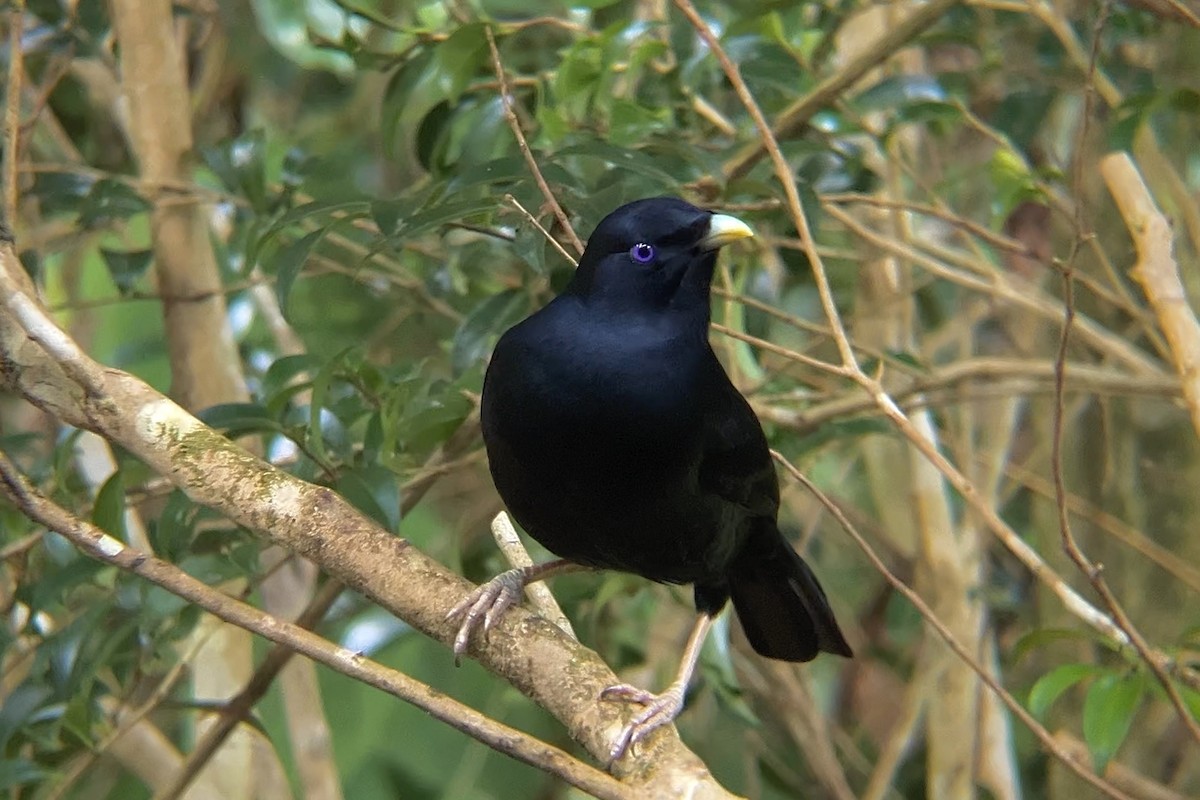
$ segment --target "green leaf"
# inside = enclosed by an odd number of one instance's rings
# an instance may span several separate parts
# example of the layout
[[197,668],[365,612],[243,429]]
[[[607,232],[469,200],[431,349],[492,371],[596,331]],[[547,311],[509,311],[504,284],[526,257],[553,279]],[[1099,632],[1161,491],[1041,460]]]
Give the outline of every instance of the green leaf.
[[267,402],[269,414],[278,406],[276,401],[282,396],[290,398],[297,389],[305,388],[307,384],[305,374],[319,368],[321,361],[312,355],[305,353],[278,358],[272,362],[263,376],[261,381],[260,394]]
[[595,37],[582,39],[566,49],[559,63],[553,79],[554,94],[558,111],[568,119],[586,117],[591,106],[593,98],[605,76],[602,48]]
[[412,140],[420,120],[443,99],[436,80],[435,51],[423,47],[414,53],[393,75],[383,94],[379,135],[387,155],[392,158],[407,157],[406,146]]
[[1023,636],[1017,641],[1012,650],[1010,657],[1013,662],[1018,662],[1026,655],[1032,651],[1054,643],[1065,641],[1080,642],[1095,639],[1087,632],[1079,629],[1063,628],[1038,628]]
[[78,222],[79,226],[83,228],[99,227],[112,221],[126,219],[149,210],[151,205],[126,183],[110,179],[103,179],[95,183],[82,204]]
[[322,366],[312,378],[310,404],[307,409],[302,409],[306,417],[306,432],[304,443],[319,464],[328,464],[327,434],[333,414],[328,411],[331,394],[338,375],[347,369],[353,370],[355,364],[361,360],[361,353],[352,348],[348,348]]
[[504,328],[516,321],[517,317],[526,310],[528,301],[524,291],[517,289],[510,289],[490,297],[478,306],[464,319],[454,337],[451,358],[455,374],[461,373],[473,364],[484,359],[489,351],[490,339]]
[[225,552],[214,553],[192,554],[180,560],[178,566],[189,574],[201,581],[211,584],[216,584],[239,577],[243,577],[241,567],[229,558]]
[[1172,91],[1168,97],[1167,101],[1170,107],[1177,111],[1188,114],[1200,114],[1200,92],[1193,88],[1187,87],[1181,87]]
[[[523,157],[517,156],[507,156],[488,161],[457,172],[447,181],[447,192],[451,194],[481,185],[513,184],[523,182],[529,179],[529,169]],[[568,187],[581,192],[586,191],[586,187],[571,173],[555,163],[546,161],[539,164],[543,175],[550,184]]]
[[344,13],[327,3],[297,2],[293,0],[252,0],[251,4],[257,24],[256,29],[281,53],[304,68],[323,69],[348,75],[353,69],[353,60],[344,53],[314,44],[310,28],[320,30],[327,35],[340,36],[344,23]]
[[218,177],[227,188],[246,197],[254,209],[264,211],[267,205],[266,157],[266,136],[261,129],[247,132],[218,146],[206,148],[202,151],[202,157],[207,165]]
[[1001,215],[1006,217],[1019,203],[1029,200],[1045,201],[1036,177],[1024,158],[1011,148],[996,148],[990,163],[990,175],[998,196]]
[[1076,684],[1101,672],[1101,668],[1088,664],[1066,664],[1055,668],[1037,680],[1030,691],[1028,702],[1030,713],[1040,720],[1044,720],[1046,712],[1063,693]]
[[112,664],[113,657],[117,652],[128,653],[130,649],[130,637],[135,633],[138,623],[135,618],[128,618],[114,630],[103,624],[112,606],[107,597],[105,602],[93,603],[66,628],[50,640],[49,645],[53,682],[59,696],[72,696],[82,692],[87,695],[97,679],[97,673]]
[[[547,259],[548,249],[552,246],[545,235],[531,224],[524,224],[517,228],[515,237],[512,243],[512,247],[514,254],[530,267],[537,275],[542,276],[547,274]],[[561,260],[556,250],[552,257]]]
[[1008,92],[1000,102],[991,115],[991,123],[1018,148],[1027,148],[1033,145],[1040,136],[1044,136],[1051,107],[1060,95],[1045,83],[1039,83],[1031,88]]
[[385,237],[393,236],[399,228],[402,219],[411,214],[413,204],[411,200],[404,198],[373,201],[370,205],[370,215],[376,226]]
[[155,551],[159,556],[175,562],[185,553],[194,536],[196,513],[198,509],[197,505],[181,491],[175,490],[169,495],[153,529],[153,542]]
[[98,180],[90,175],[67,172],[37,172],[32,177],[32,184],[28,191],[28,196],[37,198],[47,213],[66,213],[78,210],[83,204]]
[[335,489],[353,505],[391,532],[396,532],[400,523],[400,509],[401,499],[397,475],[388,469],[373,465],[345,469],[339,476]]
[[177,615],[188,605],[188,601],[156,585],[144,585],[143,590],[140,611],[146,617],[142,622],[157,622]]
[[434,66],[437,72],[438,84],[442,92],[443,98],[452,102],[457,100],[488,57],[488,50],[483,23],[469,23],[458,28],[443,42],[438,45],[435,52]]
[[104,483],[96,495],[92,512],[92,521],[104,531],[121,540],[126,540],[125,519],[125,498],[123,477],[121,470],[116,470]]
[[1128,675],[1106,674],[1093,683],[1086,696],[1083,709],[1083,735],[1091,753],[1096,771],[1101,774],[1126,738],[1146,688],[1145,677],[1139,674]]
[[255,240],[252,241],[247,253],[247,260],[254,264],[260,257],[261,251],[283,231],[299,223],[323,217],[335,217],[340,222],[349,222],[367,214],[370,209],[369,202],[360,200],[330,202],[315,201],[295,207],[281,216]]
[[50,688],[40,683],[35,683],[30,679],[16,688],[5,698],[0,710],[0,751],[5,750],[11,738],[52,695]]
[[35,783],[40,783],[46,779],[47,773],[40,767],[26,759],[15,758],[0,760],[0,791],[7,791],[19,786]]
[[853,102],[853,107],[861,113],[880,110],[887,111],[899,110],[908,105],[916,103],[945,102],[947,98],[945,91],[935,78],[928,75],[913,74],[886,78],[858,95]]
[[447,223],[460,221],[468,217],[495,210],[499,201],[493,197],[484,198],[441,202],[397,221],[393,237],[399,240],[410,237]]
[[609,164],[658,181],[665,187],[675,186],[678,182],[677,177],[660,166],[652,156],[630,148],[621,147],[596,139],[583,143],[567,147],[555,153],[555,161],[574,156],[582,156],[600,159]]
[[283,314],[288,317],[288,302],[295,280],[306,262],[310,252],[329,232],[333,226],[329,225],[320,228],[292,242],[281,250],[272,261],[269,269],[277,276],[275,285],[277,301]]
[[100,253],[120,294],[127,295],[133,290],[136,283],[146,272],[151,262],[153,254],[151,250],[119,251],[100,248]]
[[26,7],[38,20],[45,24],[59,27],[73,13],[56,0],[28,0]]
[[928,364],[922,361],[919,354],[904,350],[888,349],[886,354],[892,359],[927,374],[931,371]]
[[816,431],[793,442],[786,450],[789,457],[816,449],[839,439],[854,439],[873,434],[892,435],[894,431],[889,423],[877,417],[859,417],[857,418],[841,419],[825,423]]
[[932,126],[938,132],[953,128],[963,122],[964,116],[962,108],[954,103],[933,101],[921,101],[907,104],[899,109],[897,117],[900,121],[925,123]]
[[407,451],[419,453],[423,458],[456,429],[470,412],[472,406],[469,400],[459,391],[451,391],[424,398],[420,401],[412,404],[413,408],[407,408],[400,427]]
[[52,609],[64,602],[69,594],[78,587],[92,582],[105,565],[92,559],[78,556],[71,561],[49,573],[38,581],[32,588],[26,601],[30,605],[32,612]]
[[605,608],[617,598],[638,591],[641,587],[636,585],[634,581],[629,575],[615,572],[605,572],[598,588],[591,597],[589,602],[593,614]]
[[209,426],[223,431],[232,438],[248,433],[278,432],[282,429],[279,421],[272,417],[264,406],[256,403],[230,403],[214,405],[198,413],[199,419]]

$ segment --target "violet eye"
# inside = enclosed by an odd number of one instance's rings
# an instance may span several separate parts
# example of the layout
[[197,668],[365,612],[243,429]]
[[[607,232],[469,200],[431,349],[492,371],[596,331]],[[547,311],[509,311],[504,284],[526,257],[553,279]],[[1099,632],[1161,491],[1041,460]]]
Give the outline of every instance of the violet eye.
[[629,254],[633,261],[642,264],[650,263],[655,258],[655,249],[651,245],[644,243],[640,243],[635,245],[630,249]]

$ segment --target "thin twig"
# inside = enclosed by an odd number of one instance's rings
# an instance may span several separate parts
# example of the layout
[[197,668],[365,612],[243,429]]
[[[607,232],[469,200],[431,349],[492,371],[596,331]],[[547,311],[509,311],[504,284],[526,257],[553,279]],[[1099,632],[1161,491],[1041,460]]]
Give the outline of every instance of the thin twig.
[[[296,651],[280,642],[271,650],[256,669],[251,678],[239,692],[224,703],[218,716],[206,730],[169,783],[155,793],[154,800],[175,800],[185,792],[191,783],[238,725],[247,718],[253,709],[264,696]],[[328,582],[317,592],[304,610],[292,624],[306,630],[313,630],[346,587],[340,582],[333,580]]]
[[[1154,540],[1145,533],[1114,515],[1096,506],[1077,494],[1068,493],[1066,500],[1068,510],[1075,515],[1084,519],[1091,525],[1116,539],[1146,558],[1187,586],[1194,592],[1200,593],[1200,569],[1185,560]],[[1005,464],[1005,473],[1017,485],[1054,502],[1055,498],[1055,488],[1052,482],[1026,467],[1013,463]]]
[[[1087,601],[1058,575],[1031,546],[1020,537],[981,496],[972,482],[943,455],[914,425],[874,377],[865,373],[857,362],[834,298],[829,280],[802,207],[794,174],[782,152],[770,126],[741,75],[740,70],[721,46],[716,36],[689,0],[673,0],[718,60],[737,95],[756,124],[764,147],[772,160],[775,176],[784,189],[787,205],[809,263],[824,312],[843,363],[844,374],[860,385],[892,423],[944,476],[993,533],[1036,577],[1052,589],[1068,611],[1120,644],[1129,644],[1129,636],[1110,617]],[[1167,670],[1173,661],[1160,651],[1152,651],[1151,656]],[[1179,677],[1191,684],[1200,680],[1182,670]],[[1148,371],[1156,371],[1142,359],[1129,357]],[[823,369],[837,371],[832,365],[822,364]]]
[[520,212],[546,239],[572,266],[577,266],[578,259],[567,252],[560,242],[541,224],[533,214],[529,211],[511,194],[505,194],[505,200]]
[[5,455],[0,452],[0,483],[6,496],[30,518],[67,538],[88,556],[133,573],[232,624],[289,647],[333,669],[411,703],[437,719],[503,753],[557,777],[585,791],[604,798],[632,798],[635,792],[610,776],[525,733],[491,719],[399,671],[390,669],[330,642],[293,623],[280,620],[213,589],[170,564],[129,547],[40,495]]
[[856,369],[857,364],[837,308],[821,257],[818,251],[800,201],[799,192],[790,166],[780,150],[771,126],[741,75],[740,70],[723,48],[716,36],[689,0],[674,0],[675,4],[694,27],[721,65],[735,92],[758,128],[762,143],[773,163],[776,175],[782,183],[788,207],[802,243],[802,249],[809,260],[820,298],[844,365]]
[[520,150],[548,206],[577,252],[583,254],[584,245],[575,232],[566,214],[557,200],[540,170],[529,146],[517,117],[512,107],[514,101],[510,93],[508,82],[491,26],[486,24],[485,31],[493,68],[500,85],[500,97],[506,119],[517,141]]
[[[936,691],[939,671],[927,670],[915,670],[900,700],[892,727],[878,752],[868,781],[860,796],[860,800],[883,800],[885,793],[894,789],[894,777],[906,754],[914,747],[929,700]],[[918,653],[915,663],[921,664],[922,654]]]
[[[1050,360],[1033,360],[1003,357],[962,358],[914,378],[905,375],[903,381],[897,380],[895,388],[888,387],[891,396],[897,403],[906,406],[913,398],[924,399],[923,405],[931,405],[935,399],[928,396],[960,391],[964,384],[994,384],[1006,387],[1009,394],[1053,391],[1054,365]],[[1071,363],[1067,391],[1090,394],[1140,396],[1175,398],[1180,395],[1179,382],[1172,377],[1151,378],[1125,375],[1113,369],[1086,364]],[[872,399],[848,393],[794,411],[774,404],[769,409],[772,421],[804,431],[813,430],[828,422],[868,412],[878,407]],[[779,354],[790,359],[791,350]],[[962,397],[954,394],[953,399],[961,401]],[[750,342],[758,346],[760,340]]]
[[111,749],[113,745],[169,697],[178,682],[191,667],[196,655],[208,641],[216,628],[212,628],[206,636],[199,637],[191,643],[188,652],[183,655],[159,681],[148,697],[134,709],[118,708],[114,727],[101,741],[87,749],[81,757],[75,761],[48,793],[44,796],[43,800],[60,800],[97,760]]
[[42,539],[45,533],[42,529],[36,531],[8,544],[0,549],[0,562],[6,561],[18,555],[23,555],[39,543]]
[[825,373],[845,378],[850,377],[846,368],[822,360],[776,344],[767,340],[739,331],[721,323],[713,322],[710,326],[713,331],[753,345],[763,350],[776,354]]
[[[1035,291],[1026,283],[998,272],[993,272],[986,276],[968,274],[914,248],[871,230],[836,205],[828,204],[823,207],[827,213],[859,238],[894,255],[908,259],[933,275],[986,295],[1014,308],[1026,309],[1047,320],[1061,321],[1061,307],[1039,291]],[[1102,354],[1117,360],[1140,374],[1158,374],[1163,371],[1157,361],[1137,347],[1085,316],[1077,315],[1073,324],[1077,338]]]
[[[219,716],[189,754],[169,786],[162,789],[156,797],[166,800],[180,796],[233,730],[248,716],[295,654],[295,650],[284,644],[277,644],[264,658],[243,688],[224,705]],[[402,487],[401,517],[406,516],[420,501],[437,480],[448,473],[437,469],[441,465],[456,464],[452,457],[474,443],[478,433],[478,412],[467,418],[456,432],[427,460],[420,473]],[[320,588],[293,623],[307,629],[315,628],[335,601],[347,589],[344,583],[331,579]]]
[[[1142,164],[1155,174],[1168,192],[1189,234],[1195,249],[1200,250],[1200,206],[1187,183],[1162,153],[1152,126],[1142,124],[1135,135],[1133,145],[1134,153]],[[1064,16],[1061,4],[1040,0],[1027,0],[1024,9],[1045,24],[1061,44],[1068,56],[1082,72],[1087,70],[1090,59],[1089,53],[1079,39],[1074,25]],[[1111,109],[1117,109],[1126,99],[1115,82],[1101,70],[1096,69],[1091,81],[1100,96]]]
[[[1055,366],[1055,401],[1053,409],[1051,449],[1051,468],[1060,536],[1065,552],[1091,584],[1108,609],[1114,621],[1125,633],[1142,659],[1158,680],[1194,740],[1200,744],[1200,727],[1161,663],[1151,655],[1148,644],[1135,627],[1103,577],[1102,567],[1088,558],[1073,535],[1068,507],[1062,455],[1065,409],[1065,391],[1067,355],[1075,312],[1075,303],[1073,279],[1076,257],[1088,235],[1083,232],[1082,204],[1076,204],[1075,241],[1062,270],[1064,305],[1063,320]],[[1111,2],[1103,2],[1093,32],[1085,90],[1085,104],[1073,170],[1076,198],[1083,197],[1083,147],[1092,117],[1096,91],[1093,84],[1101,34],[1111,12]]]
[[[1104,777],[1120,789],[1128,792],[1139,800],[1189,800],[1184,795],[1157,781],[1151,779],[1114,759],[1108,762],[1104,771]],[[1055,739],[1064,750],[1080,760],[1091,759],[1090,751],[1086,743],[1072,736],[1065,731],[1061,730],[1055,733]]]
[[[792,136],[816,113],[839,97],[862,77],[935,23],[961,0],[933,0],[916,9],[897,24],[882,31],[878,39],[863,48],[860,54],[782,112],[773,128],[772,138],[786,138]],[[723,170],[727,180],[733,180],[744,176],[769,151],[764,142],[755,145],[738,154]],[[694,26],[701,20],[689,2],[682,3],[677,0],[676,5],[690,18]]]
[[920,596],[890,570],[841,509],[822,491],[780,454],[772,450],[774,457],[792,477],[806,487],[848,533],[882,577],[898,592],[904,596],[962,661],[968,665],[1004,704],[1038,739],[1046,750],[1082,779],[1109,797],[1121,800],[1134,800],[1132,798],[1090,770],[1056,742],[1053,735],[1033,717],[959,641]]
[[[499,549],[511,567],[518,568],[530,567],[534,563],[520,539],[506,511],[500,511],[491,522],[491,531]],[[568,618],[544,581],[539,580],[526,584],[525,592],[537,613],[552,622],[569,636],[577,640],[578,638]]]
[[6,91],[4,159],[2,181],[3,205],[3,218],[9,226],[15,226],[17,219],[19,189],[18,184],[18,167],[20,159],[21,126],[20,121],[22,78],[24,73],[23,52],[21,41],[24,31],[25,0],[14,0],[8,12],[8,77]]

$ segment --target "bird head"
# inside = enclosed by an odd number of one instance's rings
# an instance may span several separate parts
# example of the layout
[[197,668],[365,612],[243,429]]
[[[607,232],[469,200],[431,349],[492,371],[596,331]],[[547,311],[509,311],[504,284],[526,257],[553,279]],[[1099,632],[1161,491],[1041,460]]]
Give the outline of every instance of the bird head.
[[618,208],[603,219],[592,233],[568,291],[589,301],[615,305],[627,310],[691,306],[702,307],[707,316],[709,289],[718,248],[733,241],[753,236],[751,229],[743,222],[731,216],[714,213],[673,197],[657,197],[632,202]]

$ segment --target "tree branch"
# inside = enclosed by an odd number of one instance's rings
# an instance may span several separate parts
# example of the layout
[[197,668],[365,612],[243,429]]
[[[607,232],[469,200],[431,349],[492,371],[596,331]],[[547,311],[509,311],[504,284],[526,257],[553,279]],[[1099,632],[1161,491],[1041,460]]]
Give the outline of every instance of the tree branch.
[[1143,289],[1167,338],[1174,365],[1182,381],[1184,398],[1196,430],[1200,435],[1200,324],[1190,306],[1173,253],[1173,239],[1170,225],[1159,209],[1129,155],[1125,153],[1112,153],[1100,160],[1100,171],[1132,237],[1138,260],[1129,272]]
[[[0,246],[0,295],[5,301],[0,314],[0,383],[68,424],[94,431],[118,443],[175,484],[192,499],[316,562],[321,568],[423,632],[445,643],[452,641],[456,627],[445,620],[446,613],[465,595],[470,585],[401,539],[383,530],[328,488],[312,485],[262,461],[203,424],[142,381],[122,371],[102,367],[81,351],[19,288],[10,274],[20,268],[10,243]],[[618,682],[612,671],[595,653],[574,642],[551,623],[518,607],[506,614],[486,643],[475,642],[470,651],[487,669],[503,677],[559,719],[596,760],[603,761],[632,711],[621,704],[599,702],[601,690]],[[613,765],[624,781],[651,796],[729,797],[697,757],[684,747],[672,727],[652,737],[641,751]]]
[[601,798],[635,798],[634,791],[609,776],[528,735],[489,718],[467,706],[398,671],[383,666],[324,639],[298,625],[280,620],[206,585],[171,564],[127,546],[88,522],[81,520],[39,494],[6,456],[0,453],[0,482],[7,497],[28,517],[67,538],[89,556],[139,576],[200,607],[231,624],[287,646],[331,668],[413,704],[430,715],[508,755],[533,765]]
[[[865,75],[934,24],[952,7],[959,4],[962,0],[932,0],[915,10],[897,24],[883,31],[877,40],[863,48],[861,53],[782,112],[772,127],[775,138],[788,138],[795,135],[816,113],[839,97]],[[726,180],[731,181],[745,176],[762,157],[769,153],[760,141],[749,146],[726,165],[724,171]]]
[[958,640],[947,626],[922,598],[888,568],[837,505],[783,456],[773,452],[774,457],[792,477],[808,489],[851,537],[868,558],[874,567],[895,590],[905,597],[961,660],[968,665],[1004,704],[1038,739],[1046,750],[1082,779],[1107,796],[1119,800],[1134,800],[1130,796],[1087,768],[1084,763],[1058,744],[1048,730],[1038,722]]

